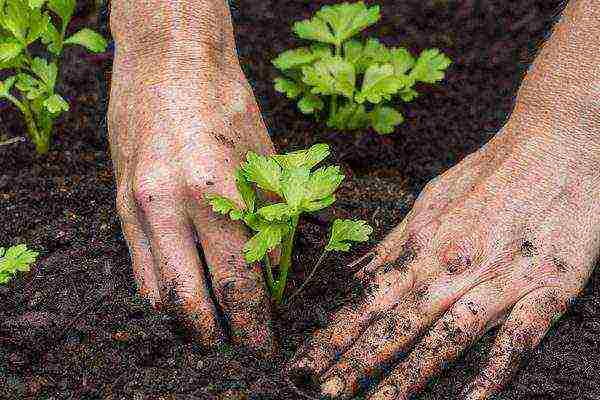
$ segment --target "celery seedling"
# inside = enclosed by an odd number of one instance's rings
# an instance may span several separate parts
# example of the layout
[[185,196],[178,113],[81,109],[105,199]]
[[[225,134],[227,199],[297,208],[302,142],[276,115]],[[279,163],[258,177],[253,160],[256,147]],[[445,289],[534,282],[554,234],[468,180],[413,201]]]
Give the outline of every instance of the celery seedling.
[[380,18],[380,6],[367,7],[363,2],[323,6],[312,18],[297,22],[293,26],[293,32],[300,38],[314,42],[309,46],[287,50],[274,59],[273,63],[283,74],[275,79],[275,89],[291,99],[298,99],[298,108],[302,113],[319,115],[325,108],[325,96],[329,96],[329,114],[327,118],[327,126],[341,130],[356,130],[371,127],[380,134],[389,134],[404,121],[403,114],[386,103],[397,97],[406,102],[412,101],[419,93],[413,88],[417,82],[434,83],[443,79],[446,68],[451,64],[451,60],[437,49],[425,49],[416,59],[407,49],[400,47],[387,47],[376,39],[358,40],[353,38],[366,28],[376,23]]
[[[42,154],[49,150],[54,122],[58,116],[69,109],[67,101],[55,91],[59,68],[59,60],[66,45],[80,45],[95,53],[105,51],[107,44],[105,39],[93,30],[84,28],[66,38],[66,30],[76,7],[76,0],[0,0],[0,70],[10,70],[13,74],[0,83],[0,98],[12,102],[23,115],[29,137],[35,145],[37,153]],[[50,55],[49,59],[31,55],[29,47],[39,40],[45,45]],[[51,11],[59,22],[58,27],[52,22]]]
[[[206,196],[214,211],[228,216],[233,220],[241,220],[255,233],[244,246],[245,260],[249,263],[264,262],[267,285],[273,298],[277,304],[281,304],[289,270],[291,266],[293,245],[299,218],[304,213],[317,211],[330,206],[335,202],[335,192],[344,178],[338,166],[331,166],[312,169],[330,154],[329,146],[325,144],[317,144],[308,149],[267,157],[248,152],[246,160],[236,172],[236,182],[244,207],[240,208],[233,200],[216,194],[210,194]],[[349,251],[352,242],[366,241],[373,230],[365,221],[342,220],[333,221],[329,242],[325,248],[324,254],[331,251]],[[280,244],[282,249],[277,278],[275,278],[269,261],[268,253]],[[281,201],[273,203],[264,202],[257,194],[257,189],[276,195]],[[323,259],[323,255],[309,276],[310,278]]]
[[0,284],[3,284],[7,282],[19,271],[24,272],[29,271],[30,267],[37,259],[38,253],[28,249],[25,244],[9,247],[6,251],[4,247],[0,247]]

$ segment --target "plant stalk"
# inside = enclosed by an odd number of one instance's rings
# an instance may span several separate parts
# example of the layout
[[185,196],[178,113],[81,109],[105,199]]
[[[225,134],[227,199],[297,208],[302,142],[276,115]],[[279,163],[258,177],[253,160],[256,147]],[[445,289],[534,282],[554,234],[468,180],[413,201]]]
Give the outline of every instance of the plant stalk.
[[274,286],[274,281],[271,264],[269,255],[268,253],[265,257],[265,258],[266,280],[268,288],[271,294],[273,294]]
[[290,232],[283,246],[281,259],[279,267],[279,271],[278,278],[274,286],[273,295],[275,301],[278,305],[282,303],[283,295],[287,280],[288,273],[291,265],[293,245],[299,217],[297,216],[293,216],[291,221]]
[[292,304],[292,300],[299,294],[300,294],[309,281],[311,280],[315,273],[322,263],[328,253],[327,251],[323,251],[321,255],[311,271],[300,287],[288,298],[287,302],[287,306],[291,305]]
[[[333,94],[331,98],[330,109],[330,121],[337,113],[337,95]],[[336,44],[335,47],[334,56],[338,57],[339,56],[341,55],[341,45]]]

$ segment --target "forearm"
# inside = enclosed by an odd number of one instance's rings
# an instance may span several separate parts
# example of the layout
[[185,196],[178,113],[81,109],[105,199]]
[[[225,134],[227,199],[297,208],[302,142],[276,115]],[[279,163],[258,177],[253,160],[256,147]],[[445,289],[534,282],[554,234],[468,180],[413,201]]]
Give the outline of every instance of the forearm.
[[209,66],[222,63],[225,57],[229,60],[235,55],[235,45],[231,18],[226,0],[112,0],[110,24],[118,55],[127,59],[125,64],[142,63],[148,68],[156,69],[157,73],[161,70],[180,68],[193,70],[201,66]]

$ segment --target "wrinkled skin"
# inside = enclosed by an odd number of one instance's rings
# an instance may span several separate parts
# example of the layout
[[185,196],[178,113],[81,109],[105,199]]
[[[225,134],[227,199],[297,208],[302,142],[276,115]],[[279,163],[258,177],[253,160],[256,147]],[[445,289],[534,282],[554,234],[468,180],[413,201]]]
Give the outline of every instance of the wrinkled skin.
[[[598,258],[600,246],[600,55],[600,6],[598,2],[583,0],[570,3],[552,37],[542,51],[520,89],[514,113],[503,129],[485,146],[428,184],[403,222],[365,260],[356,277],[363,289],[362,297],[343,307],[332,319],[328,326],[320,330],[302,346],[289,365],[290,376],[300,387],[310,379],[322,395],[337,399],[350,399],[357,391],[366,390],[368,400],[408,399],[494,325],[502,324],[486,365],[465,389],[460,397],[468,400],[487,399],[501,390],[524,358],[539,342],[585,285]],[[371,378],[383,370],[387,371],[379,384],[373,387]]]
[[[190,5],[180,1],[168,6],[159,1],[114,1],[111,10],[111,28],[116,45],[108,119],[111,150],[114,163],[118,190],[117,205],[124,233],[131,252],[134,274],[140,293],[156,306],[176,312],[197,336],[199,343],[217,346],[227,338],[217,316],[217,309],[221,308],[229,326],[233,342],[267,354],[273,351],[274,344],[269,321],[269,301],[259,265],[248,266],[243,259],[242,250],[248,234],[241,224],[216,215],[209,208],[204,197],[208,193],[222,194],[241,203],[234,183],[234,171],[248,150],[270,155],[274,150],[253,95],[237,61],[228,10],[224,2],[199,2],[197,14],[188,12]],[[208,273],[196,248],[197,239],[202,248]],[[209,295],[209,283],[215,293],[216,305]]]

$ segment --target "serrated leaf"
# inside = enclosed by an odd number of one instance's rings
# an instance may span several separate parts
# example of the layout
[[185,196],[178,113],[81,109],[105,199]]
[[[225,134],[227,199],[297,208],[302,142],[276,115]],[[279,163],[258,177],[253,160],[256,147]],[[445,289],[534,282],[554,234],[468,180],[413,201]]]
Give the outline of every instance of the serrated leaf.
[[239,192],[246,207],[246,212],[253,213],[255,209],[256,199],[256,194],[253,187],[248,181],[240,169],[236,169],[235,176],[236,182],[236,186]]
[[274,79],[274,84],[275,90],[286,95],[288,98],[293,99],[299,96],[302,92],[302,87],[297,83],[290,79],[288,79],[279,77]]
[[370,122],[364,104],[359,104],[352,102],[347,102],[338,109],[336,113],[331,115],[327,122],[327,125],[332,128],[343,130],[353,130],[366,128]]
[[328,5],[324,6],[318,11],[313,19],[319,19],[326,22],[329,26],[333,35],[334,40],[333,44],[340,45],[346,40],[356,35],[369,26],[374,24],[380,19],[380,10],[379,6],[374,6],[369,8],[361,1],[356,3],[345,3],[333,5]]
[[212,194],[207,194],[205,197],[211,206],[214,212],[219,214],[226,215],[231,211],[238,208],[235,202],[223,196]]
[[29,7],[33,9],[34,8],[41,8],[44,4],[47,1],[45,0],[29,0]]
[[399,75],[404,74],[415,65],[415,59],[412,55],[407,49],[403,48],[394,48],[390,50],[390,61],[394,69],[394,74]]
[[24,45],[29,25],[29,11],[31,11],[28,7],[19,0],[7,0],[4,9],[4,14],[2,18],[2,24],[4,28],[13,34],[15,38],[19,40]]
[[404,81],[400,79],[394,74],[394,70],[392,64],[386,64],[380,65],[376,64],[370,66],[365,73],[362,87],[360,92],[356,94],[355,99],[358,103],[362,103],[366,101],[376,104],[384,100],[389,100],[390,96],[398,92],[404,85]]
[[339,186],[345,177],[340,171],[339,166],[329,166],[327,167],[322,167],[311,173],[308,184],[307,195],[307,200],[310,201],[318,200],[332,195]]
[[63,22],[63,26],[66,26],[70,20],[74,12],[76,4],[76,0],[48,0],[48,7],[54,12],[62,18]]
[[9,95],[11,89],[15,82],[17,78],[16,76],[11,76],[4,80],[5,81],[0,81],[0,97]]
[[245,163],[242,164],[241,169],[243,174],[248,181],[256,183],[258,187],[264,190],[279,194],[281,194],[281,186],[280,182],[282,170],[272,157],[265,157],[252,152],[248,152]]
[[302,208],[305,212],[312,212],[321,210],[330,206],[334,203],[336,199],[334,195],[331,195],[321,199],[307,202],[303,203]]
[[44,100],[43,104],[46,109],[52,114],[56,114],[65,111],[65,112],[69,110],[69,106],[67,102],[61,96],[57,94],[53,94],[53,95]]
[[283,221],[288,219],[294,214],[294,210],[291,209],[288,204],[284,203],[277,203],[260,208],[257,212],[263,218],[268,221]]
[[331,44],[336,44],[336,40],[325,21],[316,16],[312,18],[294,23],[292,30],[299,38],[303,39],[316,41]]
[[399,93],[400,98],[405,102],[409,102],[418,97],[419,93],[411,87],[406,87],[408,88],[403,88]]
[[382,135],[389,134],[394,132],[396,126],[400,124],[405,120],[402,114],[393,108],[388,106],[377,106],[369,113],[369,117],[372,125],[376,132]]
[[29,24],[29,28],[26,39],[27,45],[32,43],[42,36],[42,34],[47,28],[47,26],[50,22],[50,18],[48,14],[42,14],[41,10],[36,8],[30,11]]
[[324,102],[319,96],[309,93],[303,96],[298,102],[298,107],[300,111],[304,114],[313,114],[314,112],[322,110],[325,106]]
[[445,74],[444,72],[451,63],[451,59],[439,51],[441,50],[433,48],[435,49],[427,49],[422,51],[409,75],[413,80],[428,83],[434,83],[443,79]]
[[308,47],[303,47],[301,48],[293,49],[285,51],[278,55],[272,62],[274,66],[281,70],[285,70],[299,67],[310,64],[319,59],[327,53],[317,52]]
[[49,91],[49,92],[53,92],[56,81],[58,70],[57,66],[55,62],[48,63],[44,58],[37,57],[32,60],[31,66],[32,72],[34,72],[41,81],[45,83]]
[[246,225],[256,232],[260,231],[266,228],[266,226],[270,225],[271,223],[263,219],[259,214],[255,213],[243,213],[242,219]]
[[41,39],[44,44],[48,46],[48,50],[53,54],[56,55],[60,54],[61,50],[62,50],[61,45],[60,34],[54,24],[50,20],[47,25],[45,30],[41,34]]
[[330,152],[329,145],[322,143],[311,146],[310,148],[291,152],[283,155],[277,155],[273,156],[274,160],[284,169],[288,169],[305,168],[309,170],[311,169],[324,159],[329,156]]
[[300,206],[306,197],[307,193],[306,189],[310,174],[309,168],[304,167],[289,169],[284,169],[282,175],[281,184],[282,194],[293,213],[297,213]]
[[368,240],[369,236],[373,231],[372,227],[369,226],[365,220],[336,219],[332,226],[329,242],[325,249],[327,251],[349,251],[352,242],[363,242]]
[[9,62],[15,58],[20,55],[24,48],[23,44],[15,40],[9,39],[3,43],[0,43],[0,62],[6,63]]
[[107,43],[106,39],[96,32],[88,28],[83,28],[68,38],[63,42],[66,44],[75,44],[80,45],[86,48],[90,51],[96,53],[100,53],[106,51]]
[[244,253],[246,262],[250,263],[257,262],[263,259],[267,253],[281,243],[284,231],[284,228],[279,224],[272,224],[267,226],[252,237],[244,246]]
[[5,282],[9,280],[12,275],[19,271],[24,272],[29,271],[30,267],[36,260],[39,253],[28,249],[26,245],[22,243],[22,245],[13,246],[2,252],[3,253],[0,259],[0,281]]
[[16,87],[23,93],[28,100],[33,100],[41,97],[47,94],[47,90],[46,85],[28,74],[24,73],[18,73],[17,78]]
[[339,94],[352,99],[355,90],[356,76],[353,65],[338,56],[331,56],[318,61],[310,66],[306,66],[302,68],[303,76],[303,82],[312,87],[311,92],[315,94],[332,95]]

